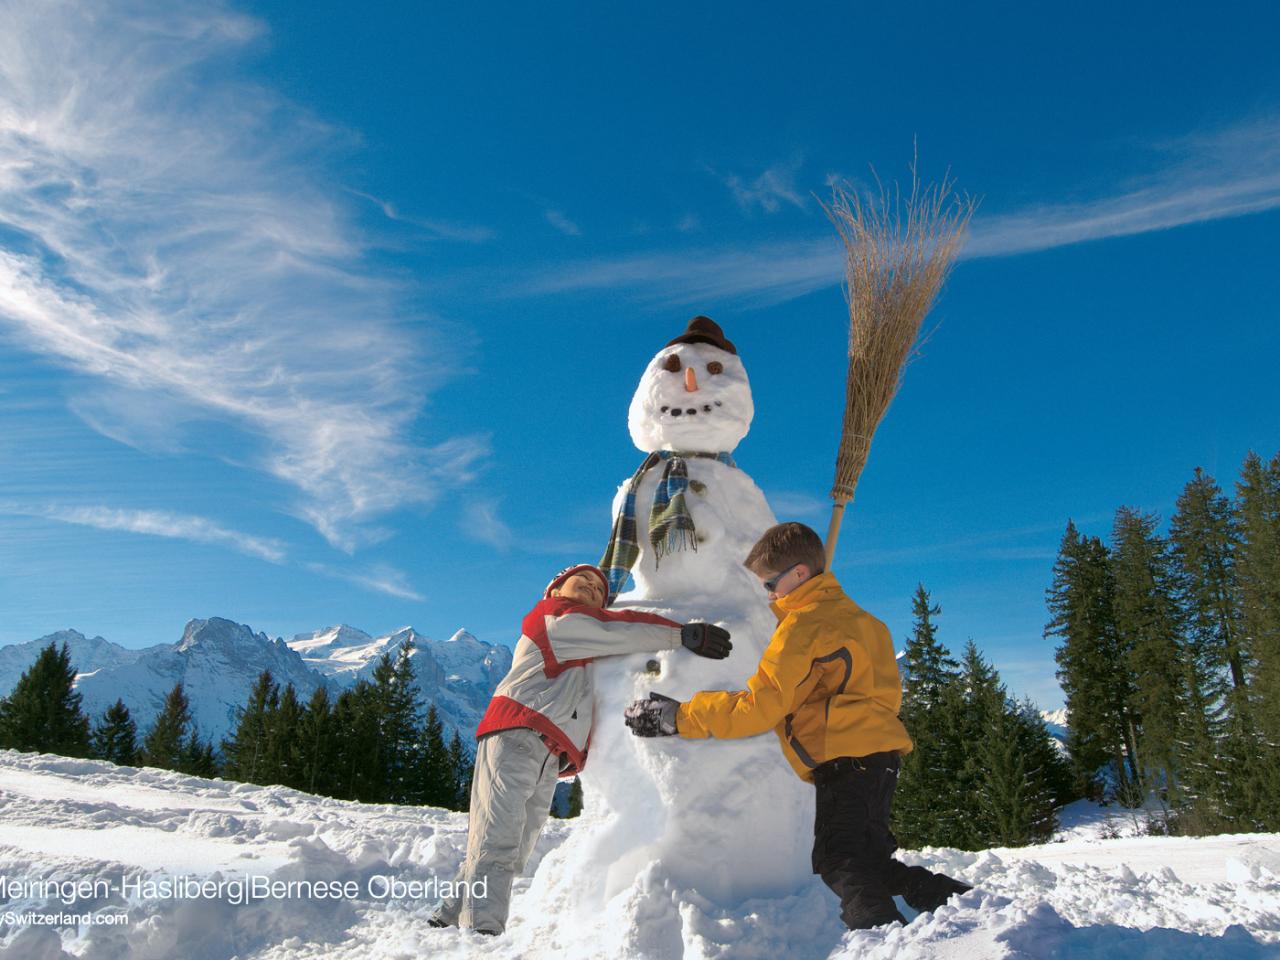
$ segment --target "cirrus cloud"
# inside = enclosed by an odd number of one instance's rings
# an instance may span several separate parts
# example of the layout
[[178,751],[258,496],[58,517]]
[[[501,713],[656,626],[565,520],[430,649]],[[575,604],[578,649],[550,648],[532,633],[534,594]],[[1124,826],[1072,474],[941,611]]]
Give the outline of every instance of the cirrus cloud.
[[232,529],[205,517],[159,510],[114,508],[100,505],[48,505],[41,507],[11,503],[0,504],[0,513],[36,517],[107,531],[120,531],[182,540],[225,547],[277,564],[284,562],[287,553],[285,545],[277,539],[255,536]]
[[[1148,151],[1155,159],[1148,172],[1083,201],[1044,201],[974,218],[961,259],[1009,257],[1087,242],[1138,235],[1280,208],[1280,116],[1267,116],[1152,144]],[[539,270],[513,293],[517,295],[553,295],[579,291],[626,290],[645,301],[675,305],[731,300],[762,308],[839,284],[844,276],[845,252],[833,232],[789,240],[666,251],[644,251],[628,255],[572,261]],[[767,212],[781,209],[780,200],[799,206],[799,196],[787,181],[766,175],[746,189],[739,180],[728,184],[744,209],[759,206]]]
[[[355,141],[348,133],[317,121],[266,88],[211,78],[210,66],[243,54],[266,35],[262,23],[215,4],[99,5],[41,0],[6,4],[6,28],[0,36],[0,336],[71,371],[72,409],[111,407],[115,424],[103,432],[144,445],[151,424],[173,422],[155,411],[166,407],[235,429],[243,450],[235,457],[285,484],[287,510],[314,526],[331,544],[349,552],[379,536],[369,523],[391,509],[432,503],[444,490],[466,481],[487,451],[487,440],[473,436],[422,438],[418,420],[427,395],[445,380],[449,351],[431,332],[431,318],[406,313],[407,291],[371,263],[348,189],[323,173],[332,157]],[[76,404],[76,390],[92,391],[93,404]],[[461,232],[468,243],[483,234]]]

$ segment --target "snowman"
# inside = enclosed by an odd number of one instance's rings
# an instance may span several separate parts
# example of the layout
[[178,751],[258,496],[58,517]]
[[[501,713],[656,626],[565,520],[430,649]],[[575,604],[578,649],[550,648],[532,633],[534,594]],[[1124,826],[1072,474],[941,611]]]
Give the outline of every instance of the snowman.
[[[706,620],[731,631],[733,655],[720,661],[689,656],[685,650],[602,659],[595,663],[596,721],[583,781],[586,810],[569,839],[540,867],[534,888],[583,921],[601,923],[601,937],[634,937],[639,929],[650,943],[614,943],[615,947],[644,955],[679,955],[679,902],[730,905],[752,898],[788,895],[809,880],[814,794],[789,770],[773,734],[720,742],[634,738],[622,721],[625,705],[655,689],[682,700],[702,689],[741,689],[757,664],[777,622],[757,579],[742,565],[747,553],[775,518],[761,491],[731,456],[748,431],[755,411],[746,370],[735,348],[712,319],[698,315],[648,363],[631,403],[627,422],[633,442],[646,456],[640,468],[621,486],[613,504],[613,532],[602,566],[610,578],[615,606],[650,611],[679,622]],[[629,574],[635,588],[621,593]]]

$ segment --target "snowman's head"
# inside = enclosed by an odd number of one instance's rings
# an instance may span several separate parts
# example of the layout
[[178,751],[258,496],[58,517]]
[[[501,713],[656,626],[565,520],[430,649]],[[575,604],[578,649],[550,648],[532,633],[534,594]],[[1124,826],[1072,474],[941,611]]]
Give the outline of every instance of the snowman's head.
[[704,316],[691,320],[687,331],[655,355],[646,368],[629,408],[628,425],[633,442],[641,451],[674,450],[709,452],[731,452],[747,434],[754,412],[750,387],[743,363],[715,323]]

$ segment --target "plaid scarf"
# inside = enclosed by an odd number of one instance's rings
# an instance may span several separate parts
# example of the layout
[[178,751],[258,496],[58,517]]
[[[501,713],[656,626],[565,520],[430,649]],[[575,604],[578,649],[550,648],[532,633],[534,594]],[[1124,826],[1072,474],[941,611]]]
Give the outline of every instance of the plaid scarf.
[[627,483],[622,508],[615,520],[608,545],[599,566],[604,570],[609,582],[609,602],[621,593],[640,554],[637,532],[636,511],[636,492],[644,473],[662,461],[667,462],[656,488],[649,516],[649,539],[654,550],[656,567],[663,556],[674,551],[688,549],[697,550],[696,533],[692,517],[685,502],[685,493],[689,485],[686,459],[691,457],[713,459],[732,467],[736,466],[728,452],[707,453],[662,450],[650,453]]

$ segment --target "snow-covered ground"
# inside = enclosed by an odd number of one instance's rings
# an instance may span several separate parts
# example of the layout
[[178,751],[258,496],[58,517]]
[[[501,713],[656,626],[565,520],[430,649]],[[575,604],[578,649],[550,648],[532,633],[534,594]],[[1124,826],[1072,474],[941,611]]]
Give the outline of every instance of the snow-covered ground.
[[[679,919],[679,940],[646,938],[645,924],[615,932],[607,950],[597,934],[610,918],[636,912],[612,903],[602,916],[577,918],[547,895],[543,877],[519,880],[509,930],[501,939],[428,927],[434,881],[451,881],[462,854],[467,817],[431,809],[346,803],[276,787],[263,788],[47,755],[0,752],[0,959],[158,958],[263,960],[480,957],[570,960],[590,957],[843,958],[1103,958],[1280,958],[1280,834],[1188,839],[1141,836],[1141,819],[1080,804],[1066,810],[1059,840],[1035,847],[969,853],[935,848],[901,854],[904,859],[944,870],[975,884],[975,891],[909,924],[856,933],[841,930],[835,898],[815,879],[785,898],[719,905],[669,883],[656,863],[646,872],[645,904]],[[552,820],[527,871],[533,875],[545,857],[548,870],[575,823]],[[312,896],[252,898],[237,904],[237,892],[254,883],[308,881],[313,889],[276,890]],[[98,882],[95,890],[66,891],[68,904],[30,889],[31,881]],[[186,898],[138,885],[167,878],[188,883]],[[69,926],[57,927],[31,922],[28,913],[79,915]],[[420,885],[385,896],[387,882]],[[193,888],[201,881],[223,881],[222,891]]]

